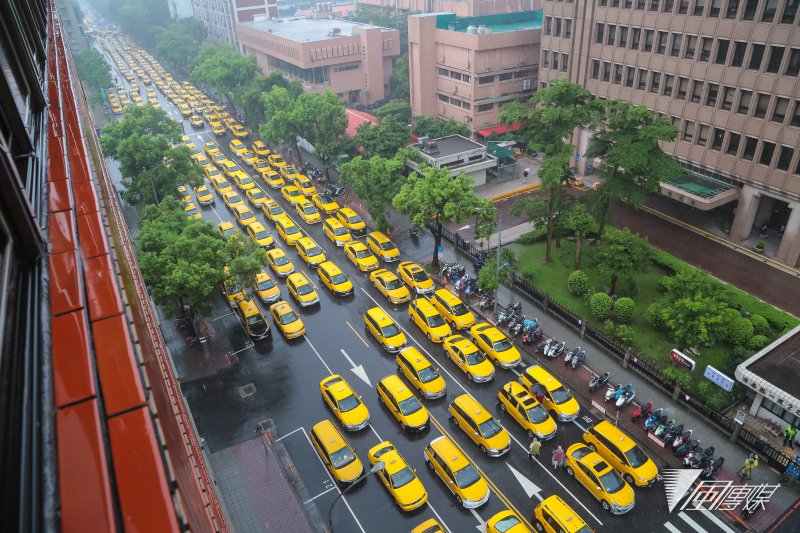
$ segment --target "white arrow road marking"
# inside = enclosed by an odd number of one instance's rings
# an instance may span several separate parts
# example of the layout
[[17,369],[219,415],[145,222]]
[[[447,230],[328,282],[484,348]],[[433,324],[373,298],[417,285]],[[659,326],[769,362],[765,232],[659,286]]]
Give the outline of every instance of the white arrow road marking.
[[477,512],[476,510],[471,508],[470,511],[474,517],[479,523],[479,525],[475,527],[481,532],[484,533],[486,532],[486,523],[480,516]]
[[345,351],[344,349],[340,349],[340,351],[347,360],[351,366],[351,371],[358,377],[363,381],[370,387],[372,387],[371,383],[363,366],[364,365],[356,365],[353,361]]
[[518,481],[529,498],[533,497],[535,495],[540,502],[544,500],[541,494],[541,489],[525,476],[517,470],[510,464],[506,463],[509,468],[516,479]]
[[471,226],[470,225],[466,225],[458,229],[458,231],[462,231],[465,230],[470,229]]

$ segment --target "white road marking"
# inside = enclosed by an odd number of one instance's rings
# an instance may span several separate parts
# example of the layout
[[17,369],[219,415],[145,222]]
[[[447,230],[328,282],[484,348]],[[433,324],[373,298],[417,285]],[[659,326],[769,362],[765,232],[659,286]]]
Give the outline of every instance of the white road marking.
[[276,438],[276,442],[280,441],[287,437],[288,437],[293,434],[304,429],[302,426],[301,426],[284,435],[277,439]]
[[541,494],[541,489],[534,483],[524,475],[513,467],[508,461],[506,464],[511,471],[517,481],[519,482],[527,496],[531,498],[535,495],[540,502],[544,500]]
[[378,439],[379,443],[384,441],[382,438],[375,429],[371,423],[367,425],[376,437]]
[[681,533],[681,531],[679,529],[669,522],[666,522],[664,525],[670,532],[675,533]]
[[305,501],[302,505],[306,505],[309,503],[333,490],[336,490],[336,487],[332,487],[328,489]]
[[699,533],[708,533],[708,531],[702,527],[696,522],[692,519],[683,511],[677,515],[682,519],[693,529]]
[[309,345],[315,353],[325,367],[328,371],[330,375],[334,374],[330,368],[319,353],[311,342],[307,335],[305,335],[305,340]]
[[707,509],[701,507],[700,512],[710,520],[715,523],[718,527],[727,533],[737,533],[733,529],[729,527],[720,519],[713,513]]
[[363,381],[369,386],[372,387],[372,385],[364,368],[362,364],[356,365],[353,361],[345,351],[343,348],[339,350],[349,363],[351,367],[351,371],[359,378]]
[[469,510],[473,516],[478,522],[479,524],[477,527],[478,530],[484,532],[486,531],[486,523],[482,518],[477,512],[475,509],[471,508]]
[[445,522],[438,513],[429,501],[428,500],[427,505],[431,510],[438,520],[448,533],[452,533],[452,532]]

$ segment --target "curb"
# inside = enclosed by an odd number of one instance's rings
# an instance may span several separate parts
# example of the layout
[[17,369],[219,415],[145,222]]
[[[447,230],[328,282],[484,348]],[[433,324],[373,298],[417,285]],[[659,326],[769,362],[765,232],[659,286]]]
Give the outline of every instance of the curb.
[[541,183],[537,183],[530,185],[504,193],[493,196],[488,198],[493,202],[497,202],[508,199],[513,197],[537,190],[541,187]]

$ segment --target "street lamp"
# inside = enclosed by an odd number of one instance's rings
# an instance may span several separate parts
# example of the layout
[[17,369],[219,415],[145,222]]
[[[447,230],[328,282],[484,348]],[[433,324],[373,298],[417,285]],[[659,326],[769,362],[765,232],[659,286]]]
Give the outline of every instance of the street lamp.
[[333,533],[332,516],[332,512],[335,505],[338,501],[341,498],[359,483],[368,476],[384,469],[386,464],[382,461],[379,461],[374,464],[370,470],[357,479],[334,499],[330,505],[328,511],[328,524],[330,529],[330,533]]
[[[494,210],[496,214],[497,224],[498,228],[497,235],[496,262],[496,291],[494,305],[494,314],[497,315],[498,300],[497,296],[499,292],[499,274],[502,269],[511,265],[507,263],[501,266],[500,263],[501,241],[501,216],[499,211],[496,206],[489,208],[476,208],[476,211],[481,211]],[[489,247],[490,236],[487,240],[487,251]]]
[[154,198],[157,205],[159,204],[159,201],[156,189],[154,183],[153,179],[153,175],[156,170],[161,167],[169,164],[173,162],[173,158],[165,158],[163,161],[151,169],[148,174],[154,194]]

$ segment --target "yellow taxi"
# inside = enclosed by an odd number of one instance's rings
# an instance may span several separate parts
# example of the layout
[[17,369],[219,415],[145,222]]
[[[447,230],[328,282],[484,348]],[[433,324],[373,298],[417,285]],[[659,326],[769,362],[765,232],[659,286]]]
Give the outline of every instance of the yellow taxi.
[[212,133],[217,136],[222,136],[225,134],[226,130],[222,122],[217,120],[210,123]]
[[245,227],[253,223],[258,222],[253,212],[245,205],[242,203],[234,206],[233,210],[233,214],[236,220],[240,226]]
[[327,215],[335,214],[338,209],[340,209],[340,206],[337,201],[333,200],[331,197],[326,194],[317,193],[312,196],[312,201],[317,208],[323,213]]
[[298,214],[307,224],[315,224],[321,222],[321,215],[317,207],[308,200],[304,198],[296,202],[295,207]]
[[364,321],[367,329],[371,334],[388,353],[397,353],[405,347],[407,340],[405,335],[395,321],[384,311],[379,307],[374,307],[366,311],[364,317]]
[[409,304],[408,310],[409,318],[426,336],[429,340],[435,343],[441,343],[446,338],[451,336],[453,332],[449,326],[438,311],[428,300],[424,298],[417,298]]
[[285,278],[294,272],[294,265],[282,249],[276,247],[267,252],[267,259],[268,265],[276,275],[281,278]]
[[224,168],[225,164],[230,161],[224,153],[219,152],[212,155],[211,158],[214,164],[220,168]]
[[266,271],[262,270],[256,275],[256,281],[253,289],[261,301],[265,303],[273,303],[281,299],[281,293],[279,287]]
[[268,198],[262,205],[261,209],[267,219],[274,223],[278,217],[286,217],[284,210],[278,203],[273,200]]
[[184,185],[179,185],[177,188],[178,195],[181,202],[185,204],[191,201],[191,196],[186,186]]
[[299,271],[289,275],[287,279],[287,288],[292,297],[299,303],[301,307],[307,307],[319,303],[319,297],[313,284]]
[[284,159],[281,154],[274,153],[267,156],[268,163],[275,169],[282,167],[287,165],[287,163]]
[[321,282],[336,296],[346,296],[353,294],[354,288],[352,283],[348,276],[344,274],[338,266],[331,261],[325,261],[317,267],[317,272]]
[[486,322],[482,322],[471,327],[470,331],[476,345],[498,366],[505,369],[513,368],[521,364],[522,360],[520,352],[513,345],[509,338],[497,328]]
[[410,298],[410,293],[407,288],[399,278],[393,273],[385,269],[380,269],[370,273],[370,279],[372,283],[391,303],[396,304],[407,302]]
[[360,271],[365,272],[377,269],[379,265],[377,258],[372,254],[362,242],[358,241],[351,241],[345,244],[344,249],[346,256]]
[[565,470],[568,475],[575,478],[588,490],[591,495],[598,499],[605,510],[615,515],[621,515],[630,511],[635,506],[635,496],[633,490],[613,467],[601,456],[582,443],[576,443],[567,448],[565,462]]
[[374,466],[378,462],[384,462],[384,467],[375,474],[393,498],[400,509],[407,512],[419,508],[427,502],[428,496],[426,491],[415,470],[410,467],[391,442],[385,441],[373,447],[368,452],[370,464]]
[[462,507],[472,509],[480,507],[489,501],[490,491],[487,483],[475,466],[454,442],[444,436],[436,437],[425,449],[424,454],[426,465],[444,482],[445,486],[455,497],[458,504]]
[[226,178],[222,176],[216,176],[209,178],[212,186],[221,197],[227,192],[233,192],[232,185],[228,182]]
[[278,168],[280,174],[289,182],[296,185],[294,182],[294,179],[299,173],[295,166],[292,164],[288,164],[284,166]]
[[247,334],[254,340],[259,340],[271,338],[271,333],[270,328],[260,309],[253,300],[249,299],[238,302],[235,310]]
[[552,495],[544,500],[534,508],[533,516],[537,530],[546,533],[593,533],[593,531],[579,515],[562,499],[557,495]]
[[293,175],[293,182],[295,186],[299,188],[305,197],[311,197],[316,193],[316,189],[314,185],[312,180],[305,176],[298,173]]
[[252,145],[252,150],[259,156],[265,157],[270,155],[270,150],[264,142],[260,140],[255,140]]
[[477,445],[482,453],[491,457],[500,457],[510,451],[510,435],[491,414],[473,397],[466,393],[455,398],[448,408],[449,412],[456,425]]
[[247,138],[249,134],[247,130],[241,125],[237,124],[233,124],[230,128],[231,133],[238,139],[242,139]]
[[199,116],[195,115],[191,115],[193,116],[190,116],[189,121],[190,125],[195,128],[202,128],[204,125],[203,119]]
[[508,510],[504,510],[492,516],[486,523],[486,533],[533,533],[522,521],[515,512]]
[[526,432],[530,441],[534,436],[541,440],[548,440],[553,438],[557,431],[557,425],[547,411],[522,385],[515,381],[509,381],[497,393],[499,409],[503,412],[507,412]]
[[495,373],[493,365],[488,361],[486,357],[471,341],[460,335],[455,334],[447,338],[443,342],[444,349],[449,358],[458,366],[461,371],[465,373],[468,379],[476,383],[488,382],[493,378]]
[[234,139],[229,142],[229,147],[234,154],[240,157],[248,148],[238,139]]
[[224,221],[217,224],[218,229],[222,235],[226,238],[232,235],[238,234],[237,228],[229,221]]
[[250,164],[253,170],[259,174],[257,175],[263,175],[266,171],[272,171],[265,159],[258,158],[253,161]]
[[376,231],[368,234],[366,238],[367,245],[374,254],[385,262],[394,262],[399,260],[400,252],[396,245],[384,234]]
[[244,173],[238,165],[231,161],[227,160],[222,163],[222,170],[226,176],[230,179],[234,179],[234,177],[239,176],[245,175]]
[[287,217],[280,217],[275,221],[277,232],[288,246],[293,246],[303,235],[300,229],[292,220]]
[[326,261],[326,256],[324,252],[311,237],[301,237],[295,244],[296,249],[301,259],[310,267],[315,267]]
[[[235,307],[238,302],[246,300],[247,296],[244,290],[238,282],[231,277],[227,277],[222,283],[222,292],[231,307]],[[226,274],[228,273],[228,269],[226,266],[225,269]]]
[[189,202],[184,206],[184,211],[186,215],[189,219],[201,219],[202,215],[197,208],[194,203]]
[[284,179],[276,172],[272,170],[266,170],[261,173],[264,180],[268,187],[272,189],[280,189],[286,184]]
[[445,530],[441,523],[435,518],[430,519],[426,520],[414,528],[412,529],[410,533],[445,533]]
[[364,474],[363,464],[357,456],[354,450],[331,421],[323,420],[312,427],[310,438],[313,447],[334,479],[341,484],[349,484],[361,479]]
[[255,162],[256,162],[258,158],[256,154],[251,151],[246,149],[239,155],[243,162],[252,167]]
[[475,318],[473,314],[465,304],[454,294],[449,289],[443,288],[435,291],[431,298],[431,302],[439,311],[443,317],[450,325],[453,330],[462,330],[471,327],[475,322]]
[[238,188],[243,191],[246,192],[251,189],[256,188],[256,184],[254,180],[240,169],[238,172],[233,173],[233,179]]
[[376,387],[379,402],[387,408],[390,413],[400,424],[403,430],[422,431],[429,425],[429,413],[412,392],[397,375],[389,375],[379,381]]
[[352,238],[349,232],[337,219],[330,217],[325,220],[323,224],[323,231],[327,238],[338,247],[344,247],[346,243],[350,241]]
[[435,288],[433,280],[429,275],[419,264],[408,261],[398,263],[398,274],[403,281],[418,295],[423,295],[432,293]]
[[338,210],[336,215],[339,221],[351,234],[360,235],[366,231],[366,225],[361,217],[349,207],[343,207]]
[[306,331],[303,323],[301,319],[287,302],[280,301],[270,306],[270,312],[275,325],[281,332],[285,339],[293,339],[304,335]]
[[193,188],[196,194],[197,202],[202,206],[214,205],[215,201],[214,196],[205,184]]
[[186,103],[182,103],[178,105],[178,106],[180,113],[183,117],[188,117],[192,114],[192,110],[190,106]]
[[239,205],[243,206],[245,205],[242,197],[236,192],[231,190],[223,193],[222,194],[223,203],[231,210],[233,211],[235,207]]
[[445,380],[441,376],[439,372],[421,352],[416,347],[406,347],[396,357],[396,363],[398,372],[407,378],[410,382],[422,395],[426,399],[436,399],[446,395],[447,391]]
[[590,448],[596,451],[618,471],[623,474],[624,479],[631,485],[642,486],[652,486],[658,478],[658,469],[656,465],[633,439],[617,427],[605,420],[603,420],[587,428],[583,435],[583,439]]
[[246,226],[246,233],[258,245],[267,249],[274,247],[274,239],[271,233],[265,228],[261,222],[256,221],[251,223]]
[[320,383],[320,390],[323,400],[346,430],[351,431],[357,431],[366,427],[369,423],[370,417],[368,409],[361,399],[341,375],[335,374],[323,379]]
[[250,188],[245,191],[245,195],[253,206],[255,209],[260,209],[267,200],[268,198],[266,194],[260,189],[256,188]]
[[296,187],[292,185],[287,185],[282,187],[281,188],[281,194],[288,203],[293,206],[297,204],[301,199],[304,199],[302,192]]
[[524,373],[520,376],[519,381],[531,394],[535,396],[555,419],[562,422],[570,422],[578,417],[580,408],[578,403],[568,390],[556,378],[540,365],[534,365],[527,368]]

